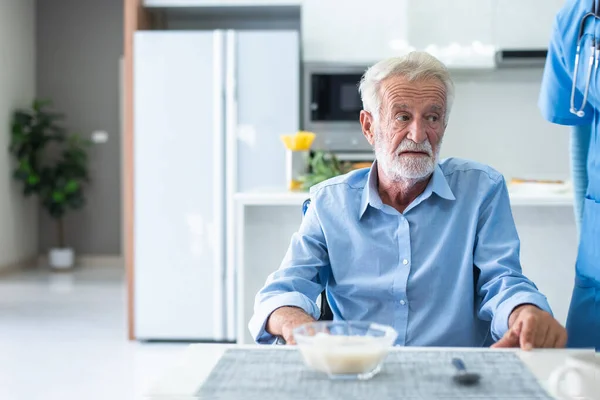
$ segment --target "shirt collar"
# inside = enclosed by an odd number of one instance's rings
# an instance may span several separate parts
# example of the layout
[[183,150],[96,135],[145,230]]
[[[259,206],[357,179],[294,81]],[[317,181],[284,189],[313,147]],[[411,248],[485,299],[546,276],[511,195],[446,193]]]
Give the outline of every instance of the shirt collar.
[[[362,193],[361,202],[359,210],[359,220],[364,215],[369,205],[380,210],[383,204],[378,192],[378,183],[377,160],[372,165],[368,174],[367,181]],[[432,177],[425,190],[413,203],[420,202],[430,197],[432,193],[436,193],[440,197],[452,201],[456,199],[439,164],[436,164]]]
[[424,193],[428,192],[427,198],[432,193],[436,193],[440,197],[452,201],[456,199],[441,168],[439,164],[436,164],[433,174],[432,178],[429,183]]
[[383,204],[380,197],[378,193],[378,182],[377,161],[374,161],[371,167],[367,177],[367,181],[362,193],[361,204],[359,210],[359,220],[363,216],[368,206],[371,205],[371,206],[379,209]]

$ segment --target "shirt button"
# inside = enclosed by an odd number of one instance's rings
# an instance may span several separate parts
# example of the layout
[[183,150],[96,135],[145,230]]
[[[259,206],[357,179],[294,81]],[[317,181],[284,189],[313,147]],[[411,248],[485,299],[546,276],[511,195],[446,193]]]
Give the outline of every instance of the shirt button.
[[405,259],[402,261],[404,265],[408,265],[409,261],[406,259]]
[[402,306],[406,305],[406,301],[405,300],[401,300],[400,303]]

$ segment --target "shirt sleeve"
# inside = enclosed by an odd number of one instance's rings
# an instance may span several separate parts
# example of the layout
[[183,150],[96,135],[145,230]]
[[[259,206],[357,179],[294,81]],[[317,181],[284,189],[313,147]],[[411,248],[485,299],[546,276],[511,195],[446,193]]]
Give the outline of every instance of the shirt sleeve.
[[479,319],[491,321],[491,331],[493,339],[497,341],[507,332],[510,313],[518,306],[524,304],[532,304],[547,312],[552,313],[546,298],[543,294],[539,292],[535,284],[523,275],[519,259],[520,243],[510,207],[508,192],[504,179],[500,176],[487,197],[480,210],[474,254],[474,264],[481,271],[477,286],[477,292],[481,301],[478,312]]
[[592,133],[592,127],[589,125],[582,125],[571,128],[571,172],[573,181],[574,203],[575,217],[578,231],[579,233],[582,221],[584,199],[588,185],[588,176],[587,171],[588,155]]
[[260,290],[255,299],[254,314],[249,323],[249,329],[255,341],[261,344],[272,344],[277,338],[265,330],[267,320],[273,311],[284,306],[293,306],[301,308],[315,319],[319,319],[320,311],[316,303],[317,296],[324,290],[324,285],[319,277],[323,275],[323,269],[329,267],[329,258],[325,240],[314,202],[308,209],[304,217],[298,232],[292,236],[291,242],[280,268],[269,276],[264,287]]
[[[566,35],[561,28],[560,19],[557,17],[554,22],[552,37],[548,47],[548,51],[542,81],[541,89],[538,103],[542,116],[547,120],[553,123],[564,125],[571,125],[590,124],[593,120],[593,108],[589,103],[584,107],[585,117],[578,117],[570,112],[571,102],[572,78],[572,74],[565,59],[563,44]],[[588,56],[587,47],[584,46],[581,51],[579,75],[580,79],[584,79],[581,74],[587,67],[587,58]],[[575,91],[575,107],[579,109],[583,101],[583,95],[577,88]],[[577,40],[576,36],[573,40]]]

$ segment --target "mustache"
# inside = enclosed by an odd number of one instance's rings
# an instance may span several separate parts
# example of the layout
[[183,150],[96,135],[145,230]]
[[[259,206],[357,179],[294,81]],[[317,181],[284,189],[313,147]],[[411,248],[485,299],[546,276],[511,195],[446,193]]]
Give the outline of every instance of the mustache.
[[398,146],[396,153],[411,152],[420,152],[425,153],[430,156],[434,155],[433,154],[433,150],[429,140],[427,140],[421,143],[416,143],[409,139],[404,139]]

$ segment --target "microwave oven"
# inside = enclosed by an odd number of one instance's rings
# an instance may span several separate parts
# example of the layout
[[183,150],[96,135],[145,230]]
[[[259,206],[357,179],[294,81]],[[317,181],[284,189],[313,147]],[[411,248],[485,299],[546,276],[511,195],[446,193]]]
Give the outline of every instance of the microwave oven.
[[359,119],[362,103],[358,89],[359,83],[367,67],[345,65],[306,63],[304,67],[303,92],[303,121],[304,129],[315,133],[316,137],[312,148],[340,152],[372,152],[371,147],[363,135]]

